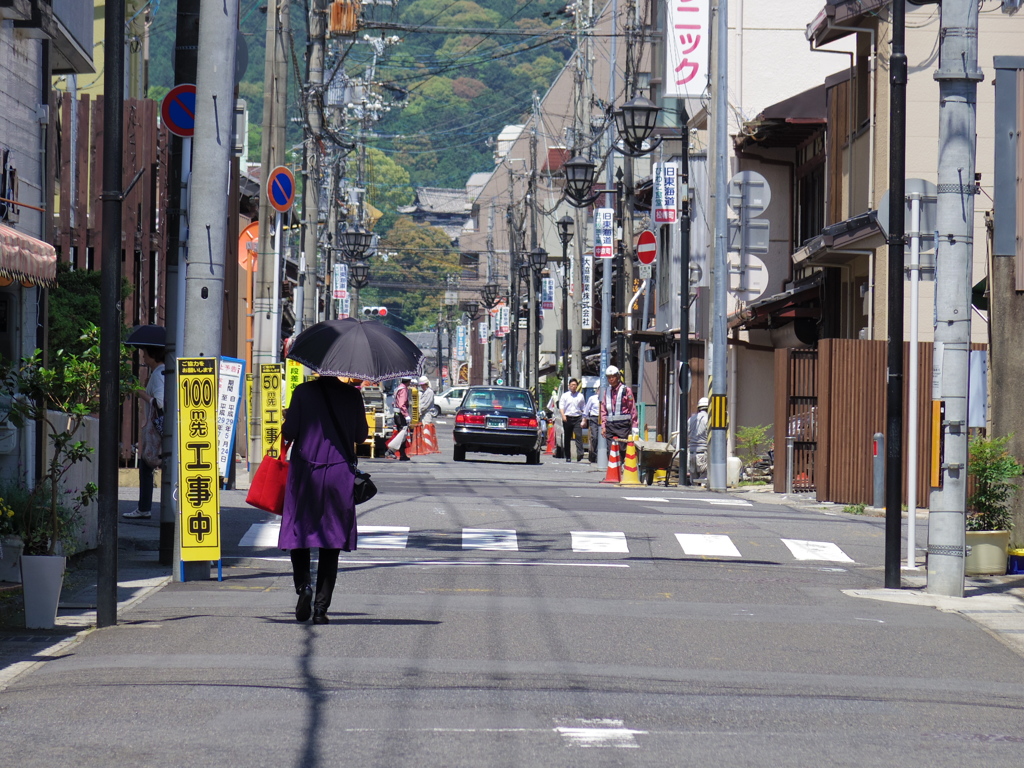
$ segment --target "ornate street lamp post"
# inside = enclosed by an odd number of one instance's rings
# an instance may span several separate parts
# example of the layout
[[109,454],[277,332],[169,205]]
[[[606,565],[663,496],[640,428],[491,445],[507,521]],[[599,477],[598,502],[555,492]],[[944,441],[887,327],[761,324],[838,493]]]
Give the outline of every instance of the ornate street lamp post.
[[569,353],[568,318],[569,313],[568,300],[569,267],[568,252],[568,247],[574,236],[574,219],[567,215],[557,221],[559,239],[562,245],[562,354],[563,376],[563,391],[568,391],[569,371]]
[[540,365],[539,357],[538,300],[541,273],[548,263],[548,251],[538,247],[529,253],[530,287],[530,317],[528,326],[530,334],[528,338],[529,346],[532,351],[532,370],[528,368],[532,375],[532,381],[535,394],[539,401],[540,393],[540,385],[539,381]]

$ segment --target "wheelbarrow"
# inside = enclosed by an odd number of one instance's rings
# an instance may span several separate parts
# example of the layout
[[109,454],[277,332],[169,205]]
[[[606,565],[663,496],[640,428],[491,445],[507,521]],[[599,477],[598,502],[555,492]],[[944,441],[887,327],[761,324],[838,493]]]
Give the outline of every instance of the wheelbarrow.
[[637,451],[639,480],[647,485],[653,485],[655,470],[666,470],[665,487],[669,486],[670,470],[677,460],[677,452],[673,444],[668,442],[662,442],[637,440],[634,445]]

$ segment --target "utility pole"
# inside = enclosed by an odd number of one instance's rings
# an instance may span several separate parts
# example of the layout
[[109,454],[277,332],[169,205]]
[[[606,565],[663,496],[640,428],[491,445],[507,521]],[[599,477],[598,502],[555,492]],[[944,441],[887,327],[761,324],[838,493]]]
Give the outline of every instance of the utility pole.
[[[282,164],[284,157],[287,86],[287,62],[285,54],[285,41],[289,28],[289,0],[268,0],[267,15],[265,86],[261,152],[262,180],[266,180],[272,169]],[[279,363],[280,305],[275,300],[276,292],[275,287],[280,281],[280,265],[275,257],[272,242],[272,234],[275,212],[269,202],[265,182],[261,190],[259,204],[259,244],[257,277],[253,303],[254,327],[253,372],[258,374],[261,364]],[[258,465],[262,458],[259,388],[255,387],[253,395],[253,412],[249,456],[251,465]]]
[[[904,300],[905,172],[907,59],[905,49],[905,2],[894,2],[891,8],[892,48],[890,58],[890,77],[891,83],[889,197],[890,201],[888,247],[888,345],[887,350],[885,502],[886,507],[884,582],[886,588],[896,589],[900,586],[900,554],[903,453],[902,436],[903,430]],[[916,514],[916,510],[909,510],[910,515]],[[913,542],[908,542],[908,547],[913,548]]]
[[302,293],[301,302],[297,302],[296,316],[299,321],[296,332],[315,323],[319,301],[318,292],[318,245],[319,201],[321,171],[319,148],[322,132],[324,55],[327,6],[325,0],[311,0],[309,12],[309,29],[307,79],[305,93],[306,125],[304,168],[303,223],[303,251],[299,277],[299,287]]
[[537,135],[539,119],[539,104],[537,93],[533,92],[533,123],[530,142],[531,152],[531,166],[527,196],[530,220],[530,254],[527,259],[528,313],[527,334],[528,388],[532,388],[536,399],[540,401],[538,326],[537,276],[533,263],[532,252],[538,248],[537,213],[538,139]]
[[97,627],[114,626],[117,620],[118,484],[119,378],[118,374],[122,316],[120,296],[122,245],[122,156],[124,69],[124,31],[125,11],[124,0],[109,0],[104,9],[105,49],[109,55],[104,75],[104,152],[102,180],[102,226],[101,299],[100,392],[99,452]]
[[[685,104],[685,99],[681,99],[678,117],[681,145],[680,154],[681,158],[678,191],[680,203],[680,229],[679,238],[680,260],[680,280],[679,335],[677,369],[679,392],[678,419],[678,485],[689,485],[688,471],[688,412],[690,373],[689,356],[690,246],[689,161],[689,118]],[[665,269],[669,265],[666,258]]]
[[[970,303],[974,218],[977,83],[984,78],[978,66],[977,38],[979,9],[976,0],[945,0],[941,8],[939,43],[939,67],[934,76],[939,83],[940,105],[936,261],[936,320],[933,353],[933,399],[942,407],[942,454],[940,458],[940,487],[931,490],[928,535],[928,593],[962,597],[964,580],[966,487],[968,462],[967,407],[971,312]],[[893,208],[899,207],[897,198],[890,196]]]
[[727,483],[727,459],[728,439],[726,419],[727,367],[726,307],[727,303],[727,216],[728,164],[727,153],[728,139],[727,116],[728,56],[728,0],[718,0],[714,38],[717,49],[712,117],[714,124],[716,165],[715,172],[715,237],[712,306],[712,361],[711,404],[709,411],[709,453],[708,490],[725,490]]
[[[189,204],[189,260],[186,269],[184,304],[185,333],[182,357],[220,358],[221,352],[227,235],[229,177],[233,149],[235,44],[238,27],[238,4],[221,0],[202,0],[200,13],[195,130],[193,144],[194,176]],[[182,563],[185,579],[210,578],[210,566],[208,562]]]

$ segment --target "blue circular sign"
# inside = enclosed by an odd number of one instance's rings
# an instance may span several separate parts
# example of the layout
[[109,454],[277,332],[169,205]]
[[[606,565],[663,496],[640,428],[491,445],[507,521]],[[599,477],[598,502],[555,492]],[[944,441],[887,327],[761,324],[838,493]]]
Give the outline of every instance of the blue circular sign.
[[295,182],[294,177],[290,170],[282,165],[271,171],[267,181],[267,193],[269,201],[272,207],[281,212],[287,212],[291,207],[294,201],[295,191]]
[[193,137],[195,127],[196,95],[196,86],[192,84],[179,84],[170,90],[161,103],[161,116],[164,124],[171,133],[183,137]]

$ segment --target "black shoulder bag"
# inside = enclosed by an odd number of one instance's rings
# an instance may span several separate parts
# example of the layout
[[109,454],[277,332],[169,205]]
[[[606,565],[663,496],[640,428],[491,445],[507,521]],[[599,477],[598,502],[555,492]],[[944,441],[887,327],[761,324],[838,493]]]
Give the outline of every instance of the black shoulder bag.
[[[358,468],[356,458],[349,458],[348,451],[342,450],[354,475],[353,491],[354,503],[358,505],[367,502],[377,494],[378,490],[369,473],[364,472]],[[321,389],[327,409],[339,437],[344,442],[344,434],[325,392]]]

